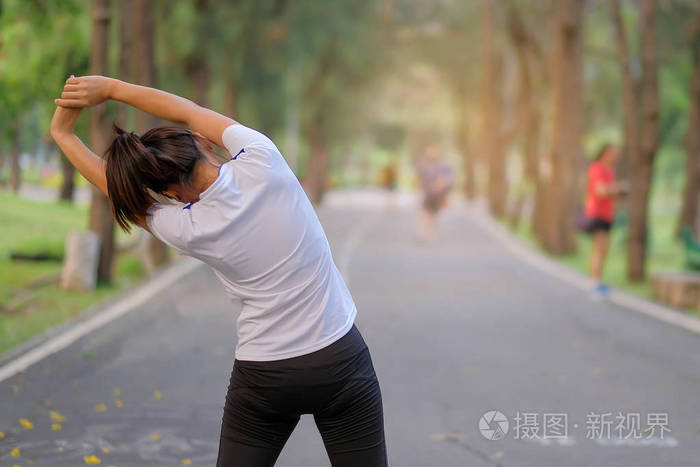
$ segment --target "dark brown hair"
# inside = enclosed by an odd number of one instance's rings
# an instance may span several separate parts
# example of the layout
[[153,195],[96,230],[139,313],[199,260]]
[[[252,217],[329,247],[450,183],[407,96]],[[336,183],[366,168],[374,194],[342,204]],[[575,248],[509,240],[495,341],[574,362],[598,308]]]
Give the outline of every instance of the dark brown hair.
[[148,206],[156,201],[146,189],[159,193],[167,189],[171,185],[176,184],[187,185],[196,164],[205,157],[196,144],[196,136],[188,129],[175,126],[167,126],[154,128],[139,136],[133,132],[127,132],[113,122],[113,130],[117,134],[105,153],[107,186],[112,212],[117,223],[126,233],[131,230],[129,223],[138,223],[138,219],[145,219]]
[[615,144],[611,143],[604,143],[599,149],[596,155],[593,160],[594,161],[598,161],[607,153],[610,148],[615,146]]

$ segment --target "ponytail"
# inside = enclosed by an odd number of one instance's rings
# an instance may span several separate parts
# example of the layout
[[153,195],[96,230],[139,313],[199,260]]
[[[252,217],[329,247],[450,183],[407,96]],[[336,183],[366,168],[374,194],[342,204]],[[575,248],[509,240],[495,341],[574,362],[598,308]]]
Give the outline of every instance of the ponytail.
[[113,216],[120,227],[127,232],[131,231],[129,223],[138,223],[139,219],[145,219],[148,207],[156,201],[147,189],[159,193],[176,184],[185,185],[189,184],[191,175],[197,163],[204,157],[196,143],[196,137],[187,129],[173,126],[154,128],[140,136],[133,132],[127,132],[113,122],[112,128],[116,135],[105,154],[107,187]]

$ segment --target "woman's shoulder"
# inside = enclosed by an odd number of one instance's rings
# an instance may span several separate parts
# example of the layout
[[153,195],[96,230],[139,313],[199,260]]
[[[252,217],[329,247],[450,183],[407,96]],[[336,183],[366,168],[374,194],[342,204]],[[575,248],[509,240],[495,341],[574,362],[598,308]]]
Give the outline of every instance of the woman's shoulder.
[[246,148],[257,146],[277,149],[273,141],[267,136],[261,132],[252,128],[239,123],[228,126],[223,132],[222,137],[222,141],[225,147],[234,159],[246,152]]

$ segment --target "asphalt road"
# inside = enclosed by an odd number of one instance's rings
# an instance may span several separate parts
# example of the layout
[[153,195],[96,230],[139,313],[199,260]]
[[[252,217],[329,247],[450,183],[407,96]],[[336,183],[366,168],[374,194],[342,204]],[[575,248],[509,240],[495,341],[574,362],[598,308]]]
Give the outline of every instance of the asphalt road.
[[[338,263],[353,293],[359,312],[356,322],[370,348],[382,390],[390,465],[400,467],[468,466],[697,466],[700,458],[700,336],[627,309],[591,300],[585,292],[565,284],[511,256],[468,212],[455,205],[440,218],[440,241],[429,245],[417,243],[412,236],[415,211],[410,203],[397,203],[392,210],[381,196],[345,197],[337,194],[319,211]],[[214,274],[204,265],[139,308],[34,365],[25,372],[0,383],[0,466],[85,465],[85,458],[106,466],[214,466],[222,409],[233,358],[237,309],[228,302]],[[305,415],[279,457],[278,466],[309,467],[330,465],[311,417]],[[492,410],[500,411],[509,423],[503,439],[491,440],[500,424],[495,421],[479,426],[481,416]]]

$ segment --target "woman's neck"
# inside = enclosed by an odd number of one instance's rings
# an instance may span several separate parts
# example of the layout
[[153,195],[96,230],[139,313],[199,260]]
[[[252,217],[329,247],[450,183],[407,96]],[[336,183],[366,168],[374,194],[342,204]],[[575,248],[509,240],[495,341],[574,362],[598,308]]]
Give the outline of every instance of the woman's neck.
[[197,198],[203,192],[211,186],[218,177],[219,173],[219,166],[215,165],[207,159],[203,159],[194,169],[192,175],[191,180],[194,191],[197,193]]

